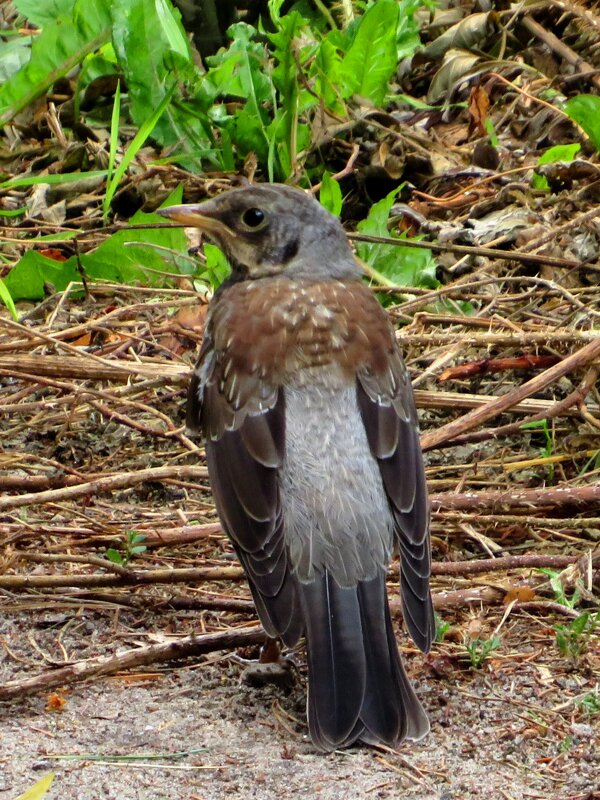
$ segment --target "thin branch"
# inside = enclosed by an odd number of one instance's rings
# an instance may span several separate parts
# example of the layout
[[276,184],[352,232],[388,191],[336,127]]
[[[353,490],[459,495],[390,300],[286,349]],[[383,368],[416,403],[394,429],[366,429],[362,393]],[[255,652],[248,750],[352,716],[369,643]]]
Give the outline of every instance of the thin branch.
[[600,336],[582,348],[514,390],[487,403],[483,408],[477,409],[421,437],[421,445],[424,450],[432,449],[476,428],[480,424],[510,409],[518,403],[546,387],[565,375],[588,364],[600,355]]
[[185,466],[181,465],[151,468],[135,472],[119,473],[72,486],[40,492],[4,497],[0,497],[0,510],[4,510],[53,502],[60,502],[93,495],[118,489],[131,488],[147,481],[158,481],[168,479],[182,480],[187,479],[198,480],[208,478],[207,468],[200,466]]
[[185,637],[176,641],[137,648],[115,656],[103,656],[73,663],[61,668],[46,671],[26,679],[7,682],[0,687],[0,701],[12,699],[83,681],[90,678],[111,675],[124,670],[155,663],[192,658],[215,651],[246,647],[263,643],[267,635],[260,626],[224,632]]

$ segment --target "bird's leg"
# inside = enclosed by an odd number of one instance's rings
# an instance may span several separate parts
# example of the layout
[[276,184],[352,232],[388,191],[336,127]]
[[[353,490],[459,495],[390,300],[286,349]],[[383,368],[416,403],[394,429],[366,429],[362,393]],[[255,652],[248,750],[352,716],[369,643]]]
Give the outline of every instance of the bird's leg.
[[281,656],[281,648],[278,639],[267,637],[261,649],[258,661],[242,660],[246,665],[239,680],[243,683],[254,686],[260,686],[268,684],[274,684],[287,687],[294,683],[294,664],[290,656]]
[[278,639],[269,637],[268,636],[265,642],[260,649],[259,663],[263,664],[280,662],[281,657],[281,648]]

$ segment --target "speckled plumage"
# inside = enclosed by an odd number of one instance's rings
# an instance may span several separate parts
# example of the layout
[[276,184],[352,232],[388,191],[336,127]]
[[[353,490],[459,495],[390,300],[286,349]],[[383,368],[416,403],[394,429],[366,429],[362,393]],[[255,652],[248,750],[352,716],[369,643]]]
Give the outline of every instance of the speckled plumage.
[[212,300],[202,350],[190,387],[187,425],[204,431],[209,472],[218,512],[246,571],[259,615],[268,633],[291,645],[306,635],[309,669],[308,727],[314,743],[324,751],[361,741],[395,744],[405,737],[421,738],[430,726],[402,667],[397,650],[386,597],[385,574],[396,540],[401,553],[401,588],[405,622],[418,647],[428,651],[433,635],[433,614],[429,590],[430,559],[427,497],[411,385],[385,312],[362,281],[340,223],[303,192],[282,186],[259,186],[234,190],[196,207],[183,206],[165,210],[165,216],[205,229],[229,255],[234,273]]

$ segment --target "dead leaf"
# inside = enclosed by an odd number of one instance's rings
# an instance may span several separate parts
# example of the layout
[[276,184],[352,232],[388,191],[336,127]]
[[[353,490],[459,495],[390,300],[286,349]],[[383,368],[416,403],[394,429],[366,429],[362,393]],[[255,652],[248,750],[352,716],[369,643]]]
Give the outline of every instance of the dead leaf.
[[60,693],[54,692],[47,696],[46,710],[52,712],[62,711],[67,702],[67,701]]
[[67,259],[63,252],[56,248],[47,248],[39,250],[39,253],[45,257],[53,260],[61,262],[65,262]]
[[509,589],[506,593],[503,599],[504,605],[507,605],[514,601],[521,602],[529,602],[535,599],[536,594],[533,588],[526,586],[516,586]]
[[472,88],[470,93],[468,106],[469,118],[469,136],[476,132],[478,136],[485,136],[487,132],[486,123],[490,106],[490,99],[488,94],[485,89],[480,84]]

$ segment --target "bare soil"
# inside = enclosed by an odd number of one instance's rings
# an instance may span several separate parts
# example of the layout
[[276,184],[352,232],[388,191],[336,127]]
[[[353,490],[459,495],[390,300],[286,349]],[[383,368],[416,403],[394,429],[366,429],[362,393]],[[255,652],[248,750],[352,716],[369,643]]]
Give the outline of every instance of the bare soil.
[[[585,657],[576,668],[557,672],[555,653],[545,640],[544,623],[533,618],[506,626],[501,649],[478,671],[466,667],[442,644],[426,658],[405,647],[409,670],[431,718],[431,733],[423,742],[404,744],[398,751],[361,747],[326,755],[316,752],[306,737],[302,651],[294,654],[296,680],[290,688],[274,685],[255,687],[244,682],[244,661],[236,654],[211,654],[194,663],[177,664],[149,672],[117,676],[0,705],[0,799],[12,800],[50,771],[57,775],[48,797],[69,800],[215,800],[226,797],[284,800],[288,798],[409,798],[429,800],[590,798],[600,797],[600,761],[594,717],[582,715],[577,699],[593,690],[598,678]],[[157,640],[157,631],[175,627],[190,631],[199,620],[184,612],[177,621],[169,614],[85,610],[54,610],[43,613],[5,615],[0,625],[0,642],[4,645],[0,673],[2,683],[71,659],[85,658]]]

